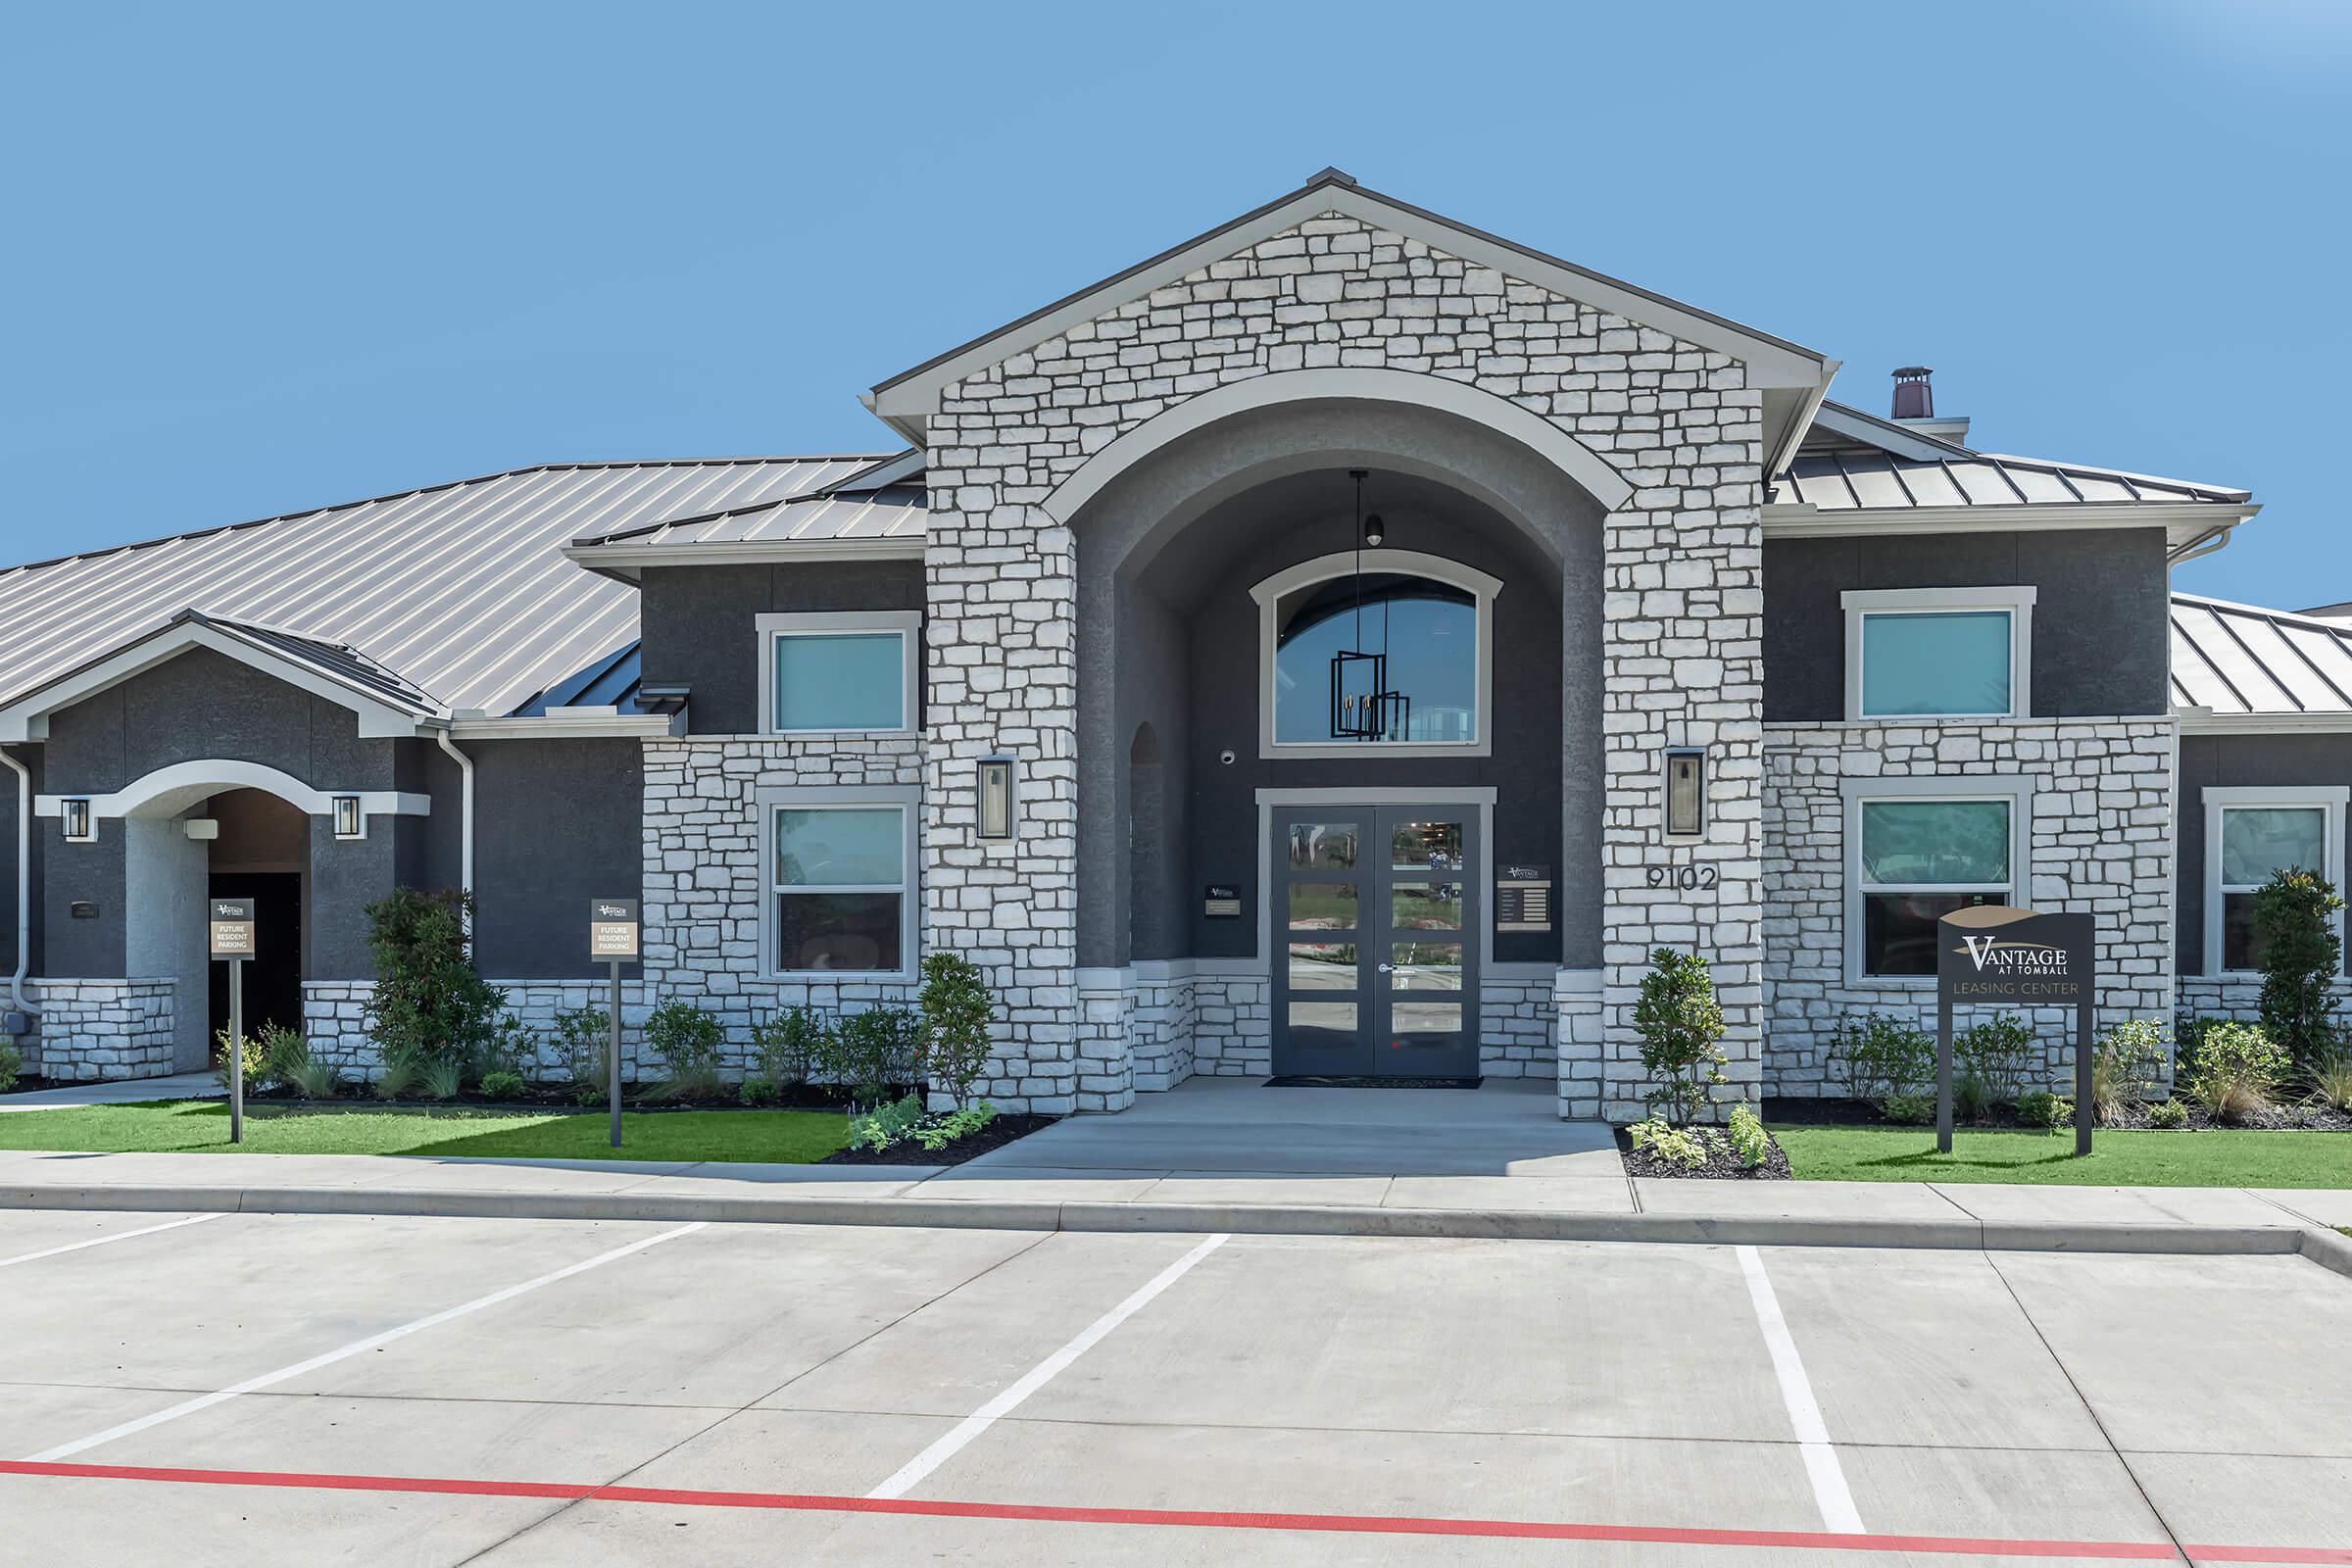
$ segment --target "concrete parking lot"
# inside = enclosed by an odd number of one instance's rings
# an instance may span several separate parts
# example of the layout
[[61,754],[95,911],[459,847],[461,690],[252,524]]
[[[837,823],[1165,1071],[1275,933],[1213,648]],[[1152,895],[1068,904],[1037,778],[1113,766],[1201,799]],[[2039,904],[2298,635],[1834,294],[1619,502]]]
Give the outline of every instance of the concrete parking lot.
[[11,1348],[0,1420],[9,1560],[60,1564],[536,1564],[868,1561],[1232,1563],[2352,1562],[2352,1283],[2300,1258],[2032,1254],[1392,1239],[1046,1234],[960,1230],[20,1210],[0,1213],[0,1326]]

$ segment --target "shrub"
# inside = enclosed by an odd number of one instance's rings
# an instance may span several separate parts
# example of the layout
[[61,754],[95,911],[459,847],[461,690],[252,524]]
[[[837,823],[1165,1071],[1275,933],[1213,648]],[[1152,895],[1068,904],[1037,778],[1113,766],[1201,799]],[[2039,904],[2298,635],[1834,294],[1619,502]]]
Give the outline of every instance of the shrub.
[[1994,1102],[1992,1094],[1984,1081],[1972,1072],[1956,1072],[1953,1091],[1956,1120],[1981,1120],[1988,1114]]
[[923,983],[918,999],[923,1018],[923,1066],[930,1090],[949,1096],[959,1108],[968,1103],[972,1087],[985,1068],[991,1050],[990,1030],[996,1015],[995,999],[977,967],[959,954],[941,952],[922,960]]
[[1936,1101],[1934,1095],[1926,1093],[1902,1093],[1888,1096],[1882,1103],[1882,1111],[1887,1121],[1902,1125],[1925,1125],[1934,1123],[1936,1118]]
[[[2014,1103],[2033,1086],[2043,1070],[2042,1050],[2031,1023],[2016,1014],[2002,1011],[1956,1034],[1954,1045],[1955,1067],[1980,1079],[1992,1102]],[[1930,1076],[1934,1072],[1933,1044],[1928,1068]]]
[[424,1068],[430,1058],[406,1051],[387,1053],[382,1060],[380,1071],[372,1086],[377,1098],[387,1101],[400,1099],[417,1088],[422,1080]]
[[776,1083],[762,1076],[754,1075],[745,1078],[739,1087],[739,1102],[748,1108],[777,1105],[781,1098],[781,1091]]
[[11,1042],[0,1041],[0,1094],[13,1090],[22,1072],[23,1060],[19,1048]]
[[298,1031],[273,1022],[265,1022],[257,1037],[262,1049],[262,1065],[258,1076],[272,1086],[293,1083],[301,1069],[311,1061],[307,1039]]
[[881,1152],[906,1139],[925,1117],[920,1095],[910,1094],[897,1101],[878,1104],[870,1112],[852,1118],[849,1134],[849,1146]]
[[998,1112],[992,1103],[985,1101],[929,1118],[912,1130],[912,1137],[926,1151],[937,1153],[953,1143],[979,1131],[997,1116]]
[[494,1070],[482,1075],[478,1081],[478,1087],[483,1096],[492,1100],[517,1100],[524,1092],[525,1082],[519,1073],[509,1070]]
[[1695,1129],[1674,1126],[1659,1118],[1653,1118],[1633,1124],[1628,1130],[1629,1138],[1635,1149],[1660,1163],[1676,1165],[1689,1170],[1702,1169],[1707,1161],[1707,1151],[1701,1135]]
[[2092,1096],[2097,1121],[2110,1125],[2123,1121],[2131,1110],[2144,1103],[2153,1091],[2165,1057],[2161,1025],[2150,1019],[2131,1019],[2119,1024],[2096,1042],[2092,1059]]
[[1770,1138],[1755,1111],[1745,1103],[1734,1106],[1730,1114],[1726,1132],[1727,1139],[1743,1166],[1752,1169],[1762,1164],[1768,1156],[1772,1146]]
[[2019,1097],[2016,1102],[2016,1110],[2020,1124],[2028,1127],[2055,1131],[2067,1126],[2073,1119],[2074,1109],[2071,1102],[2045,1090],[2032,1090]]
[[437,1056],[420,1061],[417,1074],[419,1086],[426,1097],[438,1101],[450,1100],[458,1095],[464,1084],[466,1063],[457,1057]]
[[470,1063],[493,1038],[507,993],[484,981],[472,965],[466,935],[474,910],[470,897],[449,889],[434,893],[402,888],[367,906],[368,947],[378,977],[365,1010],[368,1030],[387,1063],[397,1054],[424,1060],[444,1056]]
[[2334,1050],[2322,1057],[2309,1071],[2314,1098],[2325,1105],[2338,1110],[2352,1111],[2352,1051],[2339,1042]]
[[532,1031],[510,1011],[499,1016],[492,1026],[489,1034],[475,1054],[470,1066],[471,1075],[479,1085],[494,1076],[511,1076],[520,1081],[526,1065],[536,1057],[536,1039]]
[[2185,1128],[2188,1123],[2188,1110],[2186,1105],[2178,1100],[2170,1099],[2149,1106],[2148,1114],[2150,1127],[2160,1130],[2178,1130]]
[[2266,1033],[2300,1068],[2314,1066],[2333,1043],[2334,983],[2342,968],[2342,946],[2332,922],[2344,903],[2331,883],[2314,871],[2282,867],[2255,894],[2253,922],[2257,962],[2263,975],[2258,1011]]
[[719,1053],[724,1034],[716,1016],[680,999],[665,999],[647,1017],[644,1027],[645,1039],[665,1065],[664,1095],[674,1096],[709,1093],[719,1087]]
[[2185,1083],[2189,1093],[2218,1121],[2238,1120],[2269,1108],[2278,1085],[2287,1070],[2286,1056],[2259,1026],[2225,1020],[2211,1020],[2203,1030],[2193,1071]]
[[557,1013],[550,1042],[564,1070],[577,1102],[590,1104],[607,1098],[612,1064],[610,1013],[598,1008],[580,1007]]
[[827,1057],[827,1041],[834,1027],[825,1012],[811,1004],[802,1004],[773,1012],[753,1029],[752,1042],[759,1064],[760,1075],[780,1091],[782,1087],[808,1083],[811,1070]]
[[[249,1034],[242,1041],[242,1064],[243,1086],[247,1093],[255,1092],[265,1087],[268,1064],[268,1049],[260,1036]],[[216,1077],[224,1093],[230,1088],[230,1054],[233,1049],[228,1029],[224,1027],[216,1034],[215,1043],[219,1059],[215,1067]]]
[[1701,1116],[1710,1101],[1710,1088],[1730,1081],[1721,1070],[1727,1059],[1716,1044],[1726,1029],[1704,958],[1661,947],[1653,952],[1650,971],[1642,979],[1633,1021],[1641,1036],[1641,1060],[1653,1087],[1644,1097],[1654,1114],[1662,1110],[1671,1123],[1680,1127]]
[[896,1005],[876,1007],[841,1018],[835,1032],[833,1076],[849,1089],[854,1103],[870,1107],[880,1105],[893,1088],[911,1085],[915,1079],[922,1042],[922,1020],[912,1009]]
[[1859,1020],[1842,1016],[1835,1027],[1830,1055],[1839,1064],[1852,1099],[1880,1102],[1934,1080],[1936,1046],[1933,1039],[1911,1022],[1875,1011],[1865,1012]]

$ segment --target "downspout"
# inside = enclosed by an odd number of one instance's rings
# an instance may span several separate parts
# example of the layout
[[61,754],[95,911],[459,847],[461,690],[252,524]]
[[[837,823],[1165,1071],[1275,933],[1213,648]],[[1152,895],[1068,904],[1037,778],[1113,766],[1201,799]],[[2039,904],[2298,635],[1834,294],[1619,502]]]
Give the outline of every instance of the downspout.
[[36,1016],[42,1008],[25,996],[24,989],[29,966],[30,861],[31,779],[29,769],[4,748],[0,748],[0,760],[17,774],[17,842],[16,860],[17,882],[17,959],[9,984],[9,995],[17,1009]]
[[[474,890],[474,833],[475,811],[474,769],[472,761],[453,744],[447,727],[435,729],[437,744],[458,765],[461,775],[461,889],[470,903]],[[466,935],[470,939],[471,923],[468,915]]]

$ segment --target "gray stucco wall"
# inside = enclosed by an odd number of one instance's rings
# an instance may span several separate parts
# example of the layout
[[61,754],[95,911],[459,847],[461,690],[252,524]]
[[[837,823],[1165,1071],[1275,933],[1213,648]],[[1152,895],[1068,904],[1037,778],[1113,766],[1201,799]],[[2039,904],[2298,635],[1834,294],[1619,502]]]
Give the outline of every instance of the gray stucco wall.
[[[2352,786],[2352,734],[2188,735],[2180,738],[2178,802],[2179,874],[2177,893],[2176,973],[2188,977],[2205,973],[2206,832],[2203,791],[2210,787]],[[2341,884],[2345,872],[2340,864],[2328,873]]]
[[1846,590],[2029,585],[2038,589],[2032,620],[2032,710],[2034,716],[2109,716],[2164,712],[2168,706],[2168,581],[2161,528],[1916,535],[1848,539],[1767,539],[1764,545],[1765,716],[1768,721],[1833,721],[1844,718],[1844,614],[1839,597]]
[[789,564],[655,567],[644,570],[641,596],[642,678],[647,685],[685,684],[691,688],[688,716],[691,734],[756,734],[761,726],[758,706],[760,655],[755,617],[761,612],[925,609],[923,564],[917,561],[794,563]]

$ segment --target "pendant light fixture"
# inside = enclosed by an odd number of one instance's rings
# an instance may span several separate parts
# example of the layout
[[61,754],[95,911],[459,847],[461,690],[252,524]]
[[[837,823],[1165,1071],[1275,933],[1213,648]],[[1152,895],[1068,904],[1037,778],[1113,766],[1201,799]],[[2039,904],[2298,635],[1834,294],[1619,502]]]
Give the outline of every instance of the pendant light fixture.
[[[1330,672],[1331,731],[1333,738],[1374,741],[1404,738],[1409,729],[1410,699],[1388,687],[1386,641],[1387,605],[1383,604],[1383,650],[1378,653],[1363,651],[1364,577],[1361,551],[1379,547],[1385,534],[1381,518],[1363,510],[1363,484],[1368,470],[1359,468],[1348,470],[1354,483],[1354,528],[1350,531],[1355,555],[1352,649],[1344,649],[1333,654]],[[1351,675],[1357,680],[1357,689],[1348,688]]]

